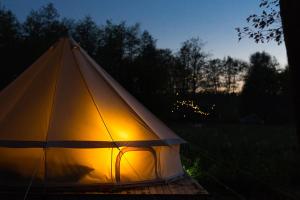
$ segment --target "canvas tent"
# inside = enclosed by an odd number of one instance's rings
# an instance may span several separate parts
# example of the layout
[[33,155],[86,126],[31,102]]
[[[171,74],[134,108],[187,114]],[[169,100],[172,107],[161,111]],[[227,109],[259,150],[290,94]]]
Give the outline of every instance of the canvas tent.
[[68,38],[62,38],[53,45],[34,63],[12,83],[0,93],[0,183],[9,184],[26,184],[32,180],[36,184],[56,185],[61,184],[106,184],[119,185],[131,183],[150,182],[169,179],[183,174],[179,152],[180,144],[185,141],[175,134],[125,90],[93,60],[88,55],[76,42]]

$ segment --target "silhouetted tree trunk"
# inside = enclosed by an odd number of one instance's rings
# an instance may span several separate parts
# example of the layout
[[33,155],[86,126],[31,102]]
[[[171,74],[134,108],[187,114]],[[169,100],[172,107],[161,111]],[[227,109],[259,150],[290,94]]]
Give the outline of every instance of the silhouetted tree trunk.
[[300,108],[299,104],[300,100],[299,96],[300,88],[300,58],[299,54],[300,42],[300,6],[299,1],[295,0],[280,0],[280,9],[282,21],[284,37],[287,53],[288,61],[290,68],[291,86],[292,92],[295,108],[295,117],[297,129],[298,141],[299,146],[300,144]]

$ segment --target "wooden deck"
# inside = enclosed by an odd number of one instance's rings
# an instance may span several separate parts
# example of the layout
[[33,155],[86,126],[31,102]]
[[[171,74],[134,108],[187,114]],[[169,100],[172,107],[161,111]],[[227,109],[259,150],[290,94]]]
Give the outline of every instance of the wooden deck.
[[[45,191],[37,190],[32,188],[28,195],[27,199],[45,199],[49,200],[64,199],[76,199],[80,200],[83,199],[88,200],[95,199],[133,199],[140,199],[141,197],[144,199],[165,199],[169,197],[173,200],[174,198],[177,199],[209,199],[209,195],[207,191],[195,180],[188,176],[181,177],[182,178],[165,183],[161,183],[153,184],[150,186],[130,186],[126,188],[116,188],[112,190],[98,190],[94,188],[94,187],[84,191],[82,188],[70,189],[49,190]],[[0,199],[20,199],[25,193],[11,190],[9,191],[0,191]]]
[[190,177],[186,176],[178,180],[171,181],[167,183],[161,184],[157,184],[149,186],[142,186],[116,190],[117,191],[105,192],[100,192],[103,194],[108,194],[106,193],[115,194],[134,194],[132,195],[141,194],[161,194],[165,195],[172,194],[181,194],[194,195],[198,194],[203,195],[208,195],[208,192],[196,181]]

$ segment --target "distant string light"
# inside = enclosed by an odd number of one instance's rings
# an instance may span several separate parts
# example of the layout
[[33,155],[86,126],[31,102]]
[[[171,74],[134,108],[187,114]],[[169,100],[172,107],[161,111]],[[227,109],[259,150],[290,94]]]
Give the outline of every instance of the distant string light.
[[[198,105],[191,100],[183,100],[181,101],[177,100],[175,104],[174,102],[174,106],[175,110],[179,110],[180,107],[186,107],[192,109],[193,112],[199,114],[206,116],[209,116],[210,114],[210,113],[202,111]],[[215,106],[215,104],[212,104],[214,105],[210,108],[213,110]],[[171,112],[174,112],[174,110],[171,110]]]

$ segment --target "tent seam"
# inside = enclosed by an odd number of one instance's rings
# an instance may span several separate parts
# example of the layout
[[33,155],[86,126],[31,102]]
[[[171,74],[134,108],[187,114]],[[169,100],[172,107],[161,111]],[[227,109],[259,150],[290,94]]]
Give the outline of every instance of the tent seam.
[[[120,149],[116,143],[115,143],[113,138],[108,128],[106,123],[103,118],[101,113],[100,112],[98,105],[96,103],[90,90],[81,70],[75,55],[74,54],[73,49],[71,49],[71,53],[73,57],[76,64],[78,70],[80,74],[82,80],[86,88],[93,103],[103,124],[113,143],[120,152]],[[113,179],[112,176],[112,166],[111,169],[111,179]],[[111,160],[111,167],[112,165],[112,158]]]
[[56,73],[57,77],[56,78],[54,90],[53,95],[52,101],[50,114],[49,117],[48,125],[46,135],[46,146],[47,148],[47,144],[49,133],[50,125],[52,121],[53,117],[53,111],[55,106],[54,106],[56,98],[57,88],[59,78],[58,76],[61,69],[63,65],[62,64],[62,59],[64,52],[65,45],[65,41],[63,41],[62,49],[60,57],[60,64],[59,68],[58,68]]
[[57,70],[56,75],[57,76],[55,81],[55,85],[53,95],[51,107],[48,123],[46,135],[45,140],[45,146],[43,147],[44,153],[44,183],[46,186],[47,172],[47,164],[46,166],[47,158],[47,151],[46,153],[48,139],[50,126],[52,121],[53,115],[54,106],[56,98],[57,88],[59,77],[59,73],[63,65],[62,64],[62,59],[64,52],[65,44],[65,40],[63,40],[62,48],[60,57],[59,62],[60,65]]
[[[76,58],[73,52],[73,50],[71,50],[72,55],[75,61],[76,65],[81,77],[82,81],[83,81],[86,88],[93,103],[103,124],[104,124],[106,130],[110,137],[112,141],[113,143],[114,141],[114,140],[108,128],[106,123],[103,118],[101,113],[100,112],[98,105],[96,103],[90,90],[87,83],[86,82],[83,75]],[[120,148],[117,145],[115,146],[118,148]]]

